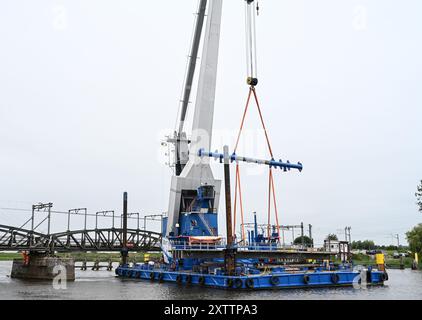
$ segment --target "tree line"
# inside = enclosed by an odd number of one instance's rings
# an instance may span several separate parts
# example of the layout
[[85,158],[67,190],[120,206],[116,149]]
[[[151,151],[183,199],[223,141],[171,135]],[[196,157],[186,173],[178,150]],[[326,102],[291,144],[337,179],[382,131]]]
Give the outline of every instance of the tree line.
[[[412,252],[421,254],[422,256],[422,223],[420,223],[411,230],[410,231],[406,233],[406,237],[409,244],[409,247]],[[417,187],[417,190],[415,194],[416,198],[416,203],[418,207],[418,211],[422,213],[422,179]]]

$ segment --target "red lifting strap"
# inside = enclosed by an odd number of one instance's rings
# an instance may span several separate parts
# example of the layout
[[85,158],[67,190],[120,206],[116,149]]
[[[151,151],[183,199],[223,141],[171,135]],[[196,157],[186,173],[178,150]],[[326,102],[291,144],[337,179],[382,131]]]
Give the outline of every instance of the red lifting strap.
[[236,166],[236,174],[235,189],[234,210],[234,229],[233,227],[234,233],[235,233],[237,210],[237,196],[239,193],[239,200],[241,216],[241,221],[242,241],[245,241],[245,235],[244,220],[244,216],[243,203],[241,186],[240,177],[240,168],[238,163]]
[[[264,131],[269,152],[272,158],[274,157],[269,138],[268,133],[264,121],[263,116],[257,95],[255,87],[251,86],[249,92],[238,135],[234,150],[235,154],[237,151],[241,135],[242,134],[252,95],[254,97],[259,114],[260,120]],[[271,224],[271,197],[273,200],[277,229],[278,233],[278,240],[280,236],[280,228],[279,223],[275,189],[273,176],[272,172],[272,168],[270,168],[269,173],[269,183],[268,206],[268,225],[267,232],[269,237],[271,236],[271,232],[270,228]],[[239,200],[241,215],[241,223],[242,241],[245,242],[244,214],[243,207],[242,195],[240,179],[240,171],[239,164],[237,164],[236,169],[235,195],[234,204],[234,234],[236,229],[237,197],[239,193]]]

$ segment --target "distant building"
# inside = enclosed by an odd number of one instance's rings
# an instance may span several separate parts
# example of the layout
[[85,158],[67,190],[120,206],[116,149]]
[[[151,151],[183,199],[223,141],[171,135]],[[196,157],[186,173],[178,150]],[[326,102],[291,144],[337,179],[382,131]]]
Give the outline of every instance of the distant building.
[[330,240],[326,239],[325,241],[324,239],[324,250],[329,252],[333,252],[336,253],[336,254],[340,252],[340,241],[336,240]]
[[350,261],[351,257],[351,247],[347,241],[331,240],[328,239],[324,240],[324,250],[333,253],[340,256],[338,257],[343,261]]

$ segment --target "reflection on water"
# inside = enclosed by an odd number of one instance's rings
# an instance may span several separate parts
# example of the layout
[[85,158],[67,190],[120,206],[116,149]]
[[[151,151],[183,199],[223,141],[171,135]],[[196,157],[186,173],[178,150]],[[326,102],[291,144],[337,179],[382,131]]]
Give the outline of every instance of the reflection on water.
[[76,271],[77,281],[67,284],[67,290],[54,290],[51,281],[42,282],[26,281],[9,278],[12,262],[0,262],[0,299],[105,299],[109,300],[152,299],[166,300],[171,299],[253,299],[273,299],[277,300],[312,299],[319,300],[350,299],[390,299],[394,300],[403,299],[422,299],[422,272],[407,270],[389,270],[389,280],[384,287],[376,287],[365,290],[356,290],[352,288],[318,289],[297,289],[285,290],[247,291],[241,292],[199,288],[195,287],[183,290],[176,284],[160,284],[142,280],[118,279],[113,272],[101,271]]

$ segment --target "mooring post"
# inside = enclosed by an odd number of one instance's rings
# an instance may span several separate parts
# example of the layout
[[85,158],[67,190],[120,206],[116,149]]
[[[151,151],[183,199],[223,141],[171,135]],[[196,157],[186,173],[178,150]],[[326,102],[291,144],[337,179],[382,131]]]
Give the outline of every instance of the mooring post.
[[234,275],[236,262],[235,261],[235,253],[233,234],[231,212],[231,198],[230,175],[230,160],[228,146],[224,146],[224,167],[225,189],[226,215],[226,220],[227,242],[227,247],[225,251],[225,265],[226,271],[228,275]]
[[127,192],[124,192],[123,199],[123,245],[121,253],[122,257],[122,265],[127,265],[128,256],[127,239],[127,205],[128,197]]
[[109,258],[108,265],[108,266],[107,270],[110,271],[113,269],[112,260],[113,259]]

